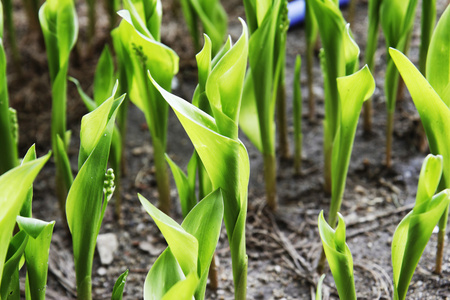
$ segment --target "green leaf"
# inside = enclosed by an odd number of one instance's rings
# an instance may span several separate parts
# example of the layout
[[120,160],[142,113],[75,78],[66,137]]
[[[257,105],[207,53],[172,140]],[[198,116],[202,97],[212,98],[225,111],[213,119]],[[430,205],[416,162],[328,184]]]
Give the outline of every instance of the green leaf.
[[186,279],[179,281],[174,285],[172,287],[164,296],[161,300],[170,300],[174,299],[185,300],[191,300],[193,297],[199,280],[195,272],[191,272],[186,278]]
[[45,156],[22,165],[11,170],[0,176],[0,191],[2,191],[2,195],[0,198],[0,223],[0,274],[2,274],[8,245],[16,222],[16,217],[19,213],[31,185],[37,175],[49,158],[50,157],[50,153]]
[[[164,236],[169,246],[157,260],[147,276],[144,294],[145,299],[161,299],[161,296],[168,297],[171,295],[190,295],[190,300],[195,290],[196,299],[203,299],[205,293],[208,271],[219,237],[223,213],[223,200],[220,190],[216,190],[201,201],[189,212],[181,226],[160,211],[139,194],[139,199],[146,210],[152,217]],[[177,279],[167,278],[171,274]],[[161,260],[164,260],[165,267],[162,266]],[[181,269],[182,274],[178,273],[177,269]],[[191,278],[193,273],[195,276],[195,280]]]
[[317,284],[316,293],[316,300],[322,300],[322,289],[323,281],[326,275],[324,274],[322,274]]
[[[26,199],[20,211],[20,216],[27,217],[31,217],[32,215],[32,204],[33,190],[33,186],[31,185],[27,194]],[[35,145],[33,144],[28,150],[23,159],[21,163],[22,164],[35,160],[37,158],[36,155]]]
[[[409,36],[413,26],[414,16],[417,4],[417,0],[392,0],[388,1],[383,1],[380,7],[380,21],[386,40],[387,47],[394,47],[406,53],[408,45]],[[387,108],[389,113],[393,113],[395,109],[395,105],[397,96],[398,82],[398,72],[393,62],[388,58],[385,79],[385,91]]]
[[[172,171],[178,192],[180,200],[183,216],[186,216],[189,212],[195,205],[197,201],[195,194],[195,180],[193,187],[188,177],[170,158],[166,153],[165,157]],[[195,176],[195,173],[188,176]],[[195,154],[191,159],[195,158]]]
[[[261,142],[263,154],[273,155],[275,152],[275,125],[274,121],[275,105],[275,97],[273,97],[273,91],[276,84],[274,76],[277,69],[275,53],[278,18],[284,2],[280,0],[276,0],[273,4],[272,9],[267,10],[261,23],[260,20],[263,7],[257,6],[256,13],[257,11],[258,27],[252,34],[249,41],[249,63],[253,81],[253,84],[245,84],[245,88],[253,88],[254,98],[243,98],[249,102],[242,105],[247,106],[255,106],[255,108],[251,107],[242,110],[240,116],[241,128],[248,137],[258,143]],[[259,139],[251,135],[255,135],[256,131],[250,127],[246,127],[247,123],[242,121],[249,116],[245,113],[252,113],[257,111],[257,123],[253,123],[253,127],[258,124],[260,135]],[[252,97],[252,92],[244,91],[244,94],[248,97]]]
[[[18,149],[13,137],[13,125],[11,122],[9,107],[9,99],[7,85],[6,63],[7,64],[5,52],[3,46],[3,41],[1,37],[1,31],[0,33],[0,140],[2,141],[0,145],[0,175],[18,165]],[[3,22],[2,18],[3,16],[0,3],[0,30],[2,31]]]
[[129,270],[126,270],[125,272],[120,275],[115,284],[113,288],[112,297],[111,295],[111,300],[122,300],[123,296],[123,293]]
[[55,221],[50,222],[46,222],[36,219],[18,216],[17,221],[19,228],[27,233],[30,237],[25,249],[25,259],[27,267],[27,286],[26,290],[30,299],[40,299],[44,300],[45,298],[47,283],[48,264],[49,250]]
[[218,189],[208,195],[197,204],[186,217],[181,226],[188,232],[194,236],[197,240],[199,245],[198,254],[198,264],[197,275],[201,282],[195,294],[197,299],[204,299],[207,280],[209,269],[219,238],[224,209],[223,198],[221,191]]
[[448,6],[440,18],[431,39],[429,47],[426,66],[427,66],[426,72],[426,76],[429,82],[436,92],[446,104],[450,108],[450,32],[450,9]]
[[211,67],[212,52],[211,54],[212,49],[211,40],[208,35],[204,34],[205,43],[201,51],[196,55],[196,59],[198,68],[198,73],[199,87],[200,85],[202,91],[205,91],[206,87],[206,82],[211,71],[212,65]]
[[254,84],[253,77],[251,69],[248,69],[244,84],[243,95],[242,97],[244,100],[241,105],[239,122],[241,130],[243,131],[254,146],[263,154],[263,147],[262,136],[260,126],[254,126],[259,122],[258,118],[258,114]]
[[138,0],[124,0],[124,9],[130,11],[130,16],[134,24],[136,24],[136,29],[144,35],[150,37],[156,41],[160,41],[160,29],[162,17],[162,6],[160,0],[152,0],[148,1]]
[[409,60],[406,56],[397,50],[391,48],[389,52],[399,71],[402,76],[405,83],[409,90],[419,114],[427,136],[431,152],[436,155],[438,154],[442,155],[444,164],[443,169],[443,173],[444,187],[450,187],[450,147],[447,146],[450,139],[450,109],[443,101],[423,76]]
[[167,248],[158,258],[153,265],[148,274],[145,281],[144,286],[144,300],[158,300],[163,298],[164,296],[170,289],[173,286],[178,282],[183,280],[186,278],[180,266],[169,248]]
[[220,133],[227,136],[234,138],[238,136],[237,127],[229,124],[232,122],[237,125],[239,114],[239,109],[241,105],[242,93],[248,54],[248,35],[245,23],[241,20],[243,28],[242,34],[236,43],[231,49],[224,54],[211,71],[206,82],[206,94],[213,111],[213,115],[215,119]]
[[433,230],[441,217],[448,207],[450,200],[450,190],[447,189],[431,198],[423,199],[417,201],[413,211],[408,214],[399,224],[394,234],[392,244],[392,260],[394,288],[394,300],[405,299],[408,288],[415,269],[424,250],[432,234]]
[[[417,190],[416,199],[416,206],[421,207],[422,202],[426,201],[434,195],[439,184],[441,177],[443,169],[443,159],[441,155],[433,156],[435,155],[427,155],[423,163],[419,178],[418,186]],[[421,212],[416,210],[417,214]]]
[[365,66],[359,71],[351,75],[344,77],[339,77],[337,80],[339,95],[340,106],[338,118],[338,127],[335,139],[333,143],[332,158],[332,199],[330,207],[330,217],[329,221],[332,227],[335,225],[336,215],[340,208],[345,187],[345,184],[357,125],[363,102],[371,97],[375,89],[375,82],[367,66]]
[[96,68],[94,79],[93,96],[95,103],[99,105],[109,98],[114,87],[115,83],[114,68],[114,64],[112,56],[110,51],[108,45],[106,45],[102,52]]
[[172,219],[163,213],[142,196],[138,194],[140,202],[153,219],[165,238],[171,251],[182,270],[185,275],[197,270],[197,258],[199,246],[196,238],[187,232],[177,223]]
[[90,97],[84,92],[78,80],[75,78],[69,76],[69,78],[68,79],[75,84],[78,92],[88,111],[92,111],[96,108],[98,107],[97,103]]
[[2,268],[2,274],[0,288],[0,299],[7,299],[8,295],[15,294],[13,299],[18,299],[18,294],[20,291],[16,289],[13,279],[15,273],[18,272],[19,268],[20,261],[27,245],[28,237],[26,233],[20,230],[10,241],[6,257],[4,261],[4,268]]
[[145,35],[140,32],[129,11],[124,10],[119,12],[119,15],[123,17],[121,24],[115,33],[115,37],[122,46],[123,54],[121,58],[126,71],[127,81],[130,99],[137,107],[143,111],[151,134],[156,172],[156,177],[159,196],[161,205],[167,212],[170,208],[170,191],[169,180],[164,155],[166,151],[168,118],[168,105],[155,88],[148,80],[147,70],[154,72],[156,81],[166,89],[170,90],[173,77],[178,71],[178,57],[174,51],[160,42],[154,40],[151,36]]
[[356,294],[353,275],[353,262],[352,255],[348,246],[345,241],[345,224],[344,220],[340,214],[338,214],[339,220],[338,224],[335,230],[330,227],[325,220],[322,211],[319,216],[318,221],[319,232],[327,259],[334,278],[340,299],[345,299],[347,300],[356,299]]
[[53,83],[60,69],[67,64],[71,50],[75,44],[78,34],[78,24],[74,2],[71,0],[47,0],[42,6],[39,12],[39,19],[43,32],[49,60],[49,66],[51,80]]

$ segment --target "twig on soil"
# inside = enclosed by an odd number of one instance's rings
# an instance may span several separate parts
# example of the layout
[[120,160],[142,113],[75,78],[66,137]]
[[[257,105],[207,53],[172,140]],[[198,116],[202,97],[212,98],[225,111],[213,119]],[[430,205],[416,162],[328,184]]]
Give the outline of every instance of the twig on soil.
[[402,213],[405,211],[411,210],[414,206],[414,203],[413,203],[399,207],[394,210],[368,215],[364,217],[360,217],[355,221],[351,221],[346,224],[347,228],[365,223],[371,222],[388,217],[392,215]]

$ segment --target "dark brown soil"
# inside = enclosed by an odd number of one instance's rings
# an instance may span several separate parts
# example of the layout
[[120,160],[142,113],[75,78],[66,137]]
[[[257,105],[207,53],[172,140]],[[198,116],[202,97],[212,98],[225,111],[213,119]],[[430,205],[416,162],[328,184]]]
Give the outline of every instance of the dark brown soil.
[[[307,108],[306,69],[302,69],[302,87],[304,102],[302,175],[293,176],[293,160],[278,161],[278,190],[279,210],[272,214],[265,206],[261,156],[242,133],[241,138],[248,149],[251,165],[247,230],[247,250],[249,258],[248,283],[248,299],[312,299],[318,277],[314,270],[321,251],[316,219],[321,210],[328,210],[330,198],[323,191],[322,131],[323,93],[321,73],[317,57],[314,68],[318,123],[307,122]],[[391,299],[392,291],[390,248],[393,232],[403,216],[412,208],[421,163],[426,154],[417,149],[418,114],[406,91],[396,109],[392,169],[386,169],[384,163],[385,127],[386,113],[383,90],[384,82],[385,46],[381,36],[377,56],[377,67],[374,74],[378,86],[373,97],[374,123],[372,135],[364,135],[360,126],[357,131],[342,209],[347,225],[347,241],[354,258],[356,287],[359,299]],[[157,195],[150,138],[143,115],[136,107],[130,106],[126,154],[128,171],[123,180],[122,199],[122,220],[118,221],[114,215],[114,202],[109,205],[100,233],[113,233],[117,238],[119,245],[111,264],[101,265],[99,257],[95,256],[93,290],[96,299],[109,299],[116,278],[126,269],[130,270],[123,299],[142,299],[142,290],[146,274],[165,245],[164,239],[137,199],[137,191],[156,204]],[[20,152],[22,156],[32,143],[36,143],[39,156],[50,150],[50,124],[51,94],[46,55],[39,32],[29,31],[21,0],[15,3],[15,21],[22,61],[20,74],[10,61],[8,68],[8,81],[11,105],[18,111],[20,130]],[[50,256],[48,287],[48,299],[73,299],[75,295],[75,279],[70,239],[62,223],[54,190],[54,163],[49,161],[35,182],[34,215],[38,218],[57,221]],[[179,87],[173,92],[189,101],[196,83],[195,55],[177,0],[165,0],[161,39],[180,55]],[[433,275],[436,242],[434,234],[416,270],[407,299],[450,299],[450,249],[446,247],[442,275]],[[82,2],[77,4],[81,27],[79,46],[80,58],[72,60],[69,74],[79,79],[83,87],[91,93],[94,69],[104,43],[109,41],[108,20],[100,5],[93,55],[86,55],[86,4]],[[217,249],[220,285],[217,291],[207,291],[207,299],[234,299],[229,249],[224,229]],[[69,83],[68,98],[68,127],[73,131],[70,152],[72,167],[76,173],[80,119],[86,111],[74,87]],[[193,148],[176,117],[170,113],[168,152],[175,162],[185,166]],[[288,112],[292,110],[292,78],[295,55],[305,53],[304,28],[298,27],[288,32],[286,84],[287,88]],[[364,56],[367,20],[367,0],[360,0],[357,5],[353,32]],[[230,17],[229,31],[234,40],[239,36],[241,27],[237,17],[244,17],[244,9],[241,0],[229,0],[224,5]],[[409,56],[417,63],[420,39],[419,24],[417,19]],[[338,298],[332,277],[328,270],[324,286],[325,297]],[[438,13],[442,14],[446,1],[438,0]],[[177,204],[177,192],[172,181],[172,201]],[[292,153],[292,115],[288,113]],[[180,205],[176,205],[175,218],[181,222]]]

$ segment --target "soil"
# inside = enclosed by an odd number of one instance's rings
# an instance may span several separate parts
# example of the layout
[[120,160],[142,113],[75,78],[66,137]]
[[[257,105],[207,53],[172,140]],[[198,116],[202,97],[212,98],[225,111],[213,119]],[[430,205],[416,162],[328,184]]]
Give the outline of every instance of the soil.
[[[292,159],[278,160],[278,190],[279,210],[273,214],[265,207],[262,157],[243,135],[239,135],[247,147],[251,163],[251,174],[249,188],[247,228],[247,251],[249,258],[248,281],[248,299],[314,299],[315,287],[318,277],[314,270],[322,250],[317,227],[317,217],[321,210],[328,210],[330,198],[323,190],[322,130],[323,108],[323,93],[321,71],[316,57],[314,72],[315,77],[314,90],[317,101],[317,122],[308,122],[306,72],[303,67],[301,81],[304,101],[302,171],[301,176],[294,176]],[[373,132],[369,135],[363,133],[361,125],[357,130],[341,213],[345,218],[347,226],[347,242],[353,254],[357,294],[359,299],[392,299],[392,273],[390,251],[392,236],[398,223],[411,209],[414,202],[419,171],[426,153],[419,151],[417,146],[419,122],[418,115],[406,89],[402,101],[398,102],[395,118],[393,154],[393,165],[390,170],[384,166],[384,156],[386,109],[383,91],[386,54],[384,42],[381,33],[375,72],[377,87],[373,98],[374,114]],[[95,299],[109,299],[115,280],[126,269],[130,270],[123,299],[142,299],[142,289],[147,272],[166,245],[164,239],[151,219],[140,205],[136,193],[141,193],[153,203],[157,203],[157,195],[150,137],[143,115],[135,106],[130,105],[126,152],[127,175],[122,178],[122,217],[119,221],[114,215],[114,201],[109,205],[100,234],[113,233],[119,244],[111,264],[102,265],[98,255],[94,258],[93,294]],[[50,133],[51,92],[45,51],[40,32],[30,30],[21,0],[14,3],[14,15],[21,57],[21,73],[12,63],[10,50],[6,44],[8,56],[8,84],[11,104],[18,112],[20,131],[20,152],[21,156],[35,142],[40,157],[51,148]],[[50,256],[47,299],[75,299],[75,278],[70,238],[60,216],[54,189],[54,164],[52,160],[44,168],[34,184],[33,212],[35,217],[45,220],[56,220]],[[195,54],[177,0],[163,0],[164,17],[161,36],[164,43],[174,49],[180,56],[180,71],[177,77],[179,84],[173,93],[190,100],[197,80]],[[450,248],[446,247],[441,275],[433,275],[437,234],[434,234],[422,257],[409,289],[408,299],[450,299]],[[107,16],[99,4],[96,36],[92,53],[88,54],[86,41],[87,13],[86,3],[77,3],[80,24],[79,55],[73,57],[69,74],[80,80],[82,86],[91,94],[95,66],[104,44],[110,42]],[[219,288],[215,291],[208,290],[206,299],[234,299],[228,242],[223,228],[217,251],[219,270]],[[86,111],[73,85],[68,83],[68,128],[72,130],[72,142],[69,153],[73,170],[76,175],[80,120]],[[174,161],[185,167],[193,147],[174,114],[170,113],[168,144],[168,152]],[[292,111],[292,80],[295,55],[305,53],[304,28],[298,27],[288,32],[286,82],[288,105],[288,112]],[[367,16],[367,0],[357,2],[355,18],[352,28],[363,59],[366,40]],[[229,31],[234,41],[240,35],[241,26],[237,17],[244,17],[244,8],[241,0],[222,1],[229,16]],[[416,22],[409,56],[417,64],[420,35],[418,15]],[[338,298],[331,274],[328,269],[324,285],[324,298]],[[291,154],[293,150],[292,131],[293,126],[292,115],[288,114]],[[438,15],[443,12],[447,1],[438,0]],[[181,223],[181,212],[178,204],[172,214]],[[172,202],[177,203],[177,192],[172,181]]]

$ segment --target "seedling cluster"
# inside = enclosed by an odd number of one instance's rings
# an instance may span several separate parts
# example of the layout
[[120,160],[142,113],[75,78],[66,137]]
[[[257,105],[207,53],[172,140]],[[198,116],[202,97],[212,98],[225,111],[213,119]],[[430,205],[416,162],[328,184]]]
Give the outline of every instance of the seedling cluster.
[[[246,226],[250,172],[250,160],[246,147],[239,137],[240,129],[263,156],[265,193],[269,215],[277,211],[277,158],[290,159],[286,118],[286,43],[289,24],[287,0],[243,0],[246,21],[240,18],[241,34],[236,41],[226,37],[228,17],[219,0],[180,0],[180,6],[197,52],[198,83],[191,99],[183,99],[170,92],[181,61],[176,52],[162,42],[162,0],[139,0],[105,1],[110,23],[111,44],[104,47],[95,72],[92,97],[82,87],[78,78],[68,77],[71,53],[79,59],[94,55],[97,2],[88,0],[87,48],[80,47],[78,17],[74,0],[46,0],[39,9],[38,1],[24,1],[32,30],[41,30],[47,54],[52,98],[51,125],[51,152],[37,159],[34,144],[23,157],[19,158],[17,114],[9,105],[6,69],[7,63],[3,40],[3,23],[6,24],[9,48],[17,71],[21,60],[15,39],[11,0],[3,0],[0,6],[0,299],[21,299],[20,270],[26,265],[25,299],[45,299],[49,251],[55,221],[48,222],[32,218],[33,181],[49,160],[55,163],[55,194],[72,243],[78,299],[92,299],[93,265],[97,240],[108,204],[114,196],[116,218],[121,219],[121,180],[125,175],[126,129],[129,100],[143,112],[151,137],[152,151],[159,202],[157,207],[140,194],[135,196],[160,230],[168,245],[152,265],[143,285],[143,299],[205,299],[208,280],[212,289],[219,281],[214,262],[223,221],[228,236],[235,300],[247,299],[247,275],[249,267],[246,245]],[[396,163],[391,158],[395,106],[402,79],[409,90],[422,122],[431,153],[424,160],[417,185],[415,208],[398,224],[392,240],[393,299],[405,299],[415,269],[435,227],[439,228],[435,272],[440,273],[443,259],[450,193],[450,9],[446,9],[435,26],[437,1],[423,2],[421,25],[420,72],[407,58],[418,0],[369,0],[369,22],[364,66],[360,67],[360,49],[335,0],[306,0],[306,63],[308,79],[308,120],[314,123],[317,118],[314,100],[312,69],[317,41],[321,43],[319,58],[324,81],[323,154],[323,189],[332,196],[326,221],[324,211],[319,214],[318,227],[323,249],[314,272],[323,273],[327,259],[340,299],[356,299],[352,255],[347,244],[344,217],[340,214],[358,121],[364,104],[364,131],[372,131],[371,98],[376,88],[374,77],[375,59],[380,25],[384,35],[388,52],[385,80],[385,98],[388,113],[386,127],[386,168]],[[73,82],[88,112],[81,121],[77,171],[71,170],[70,133],[67,129],[67,81]],[[167,151],[169,108],[173,110],[193,145],[186,174]],[[292,89],[294,136],[293,174],[302,175],[302,125],[301,58],[297,56]],[[172,217],[175,210],[171,201],[169,168],[173,176],[178,193],[183,220],[180,226]],[[117,280],[111,292],[111,299],[122,299],[128,274],[127,269]],[[324,276],[310,275],[316,279],[316,299],[321,299]]]

